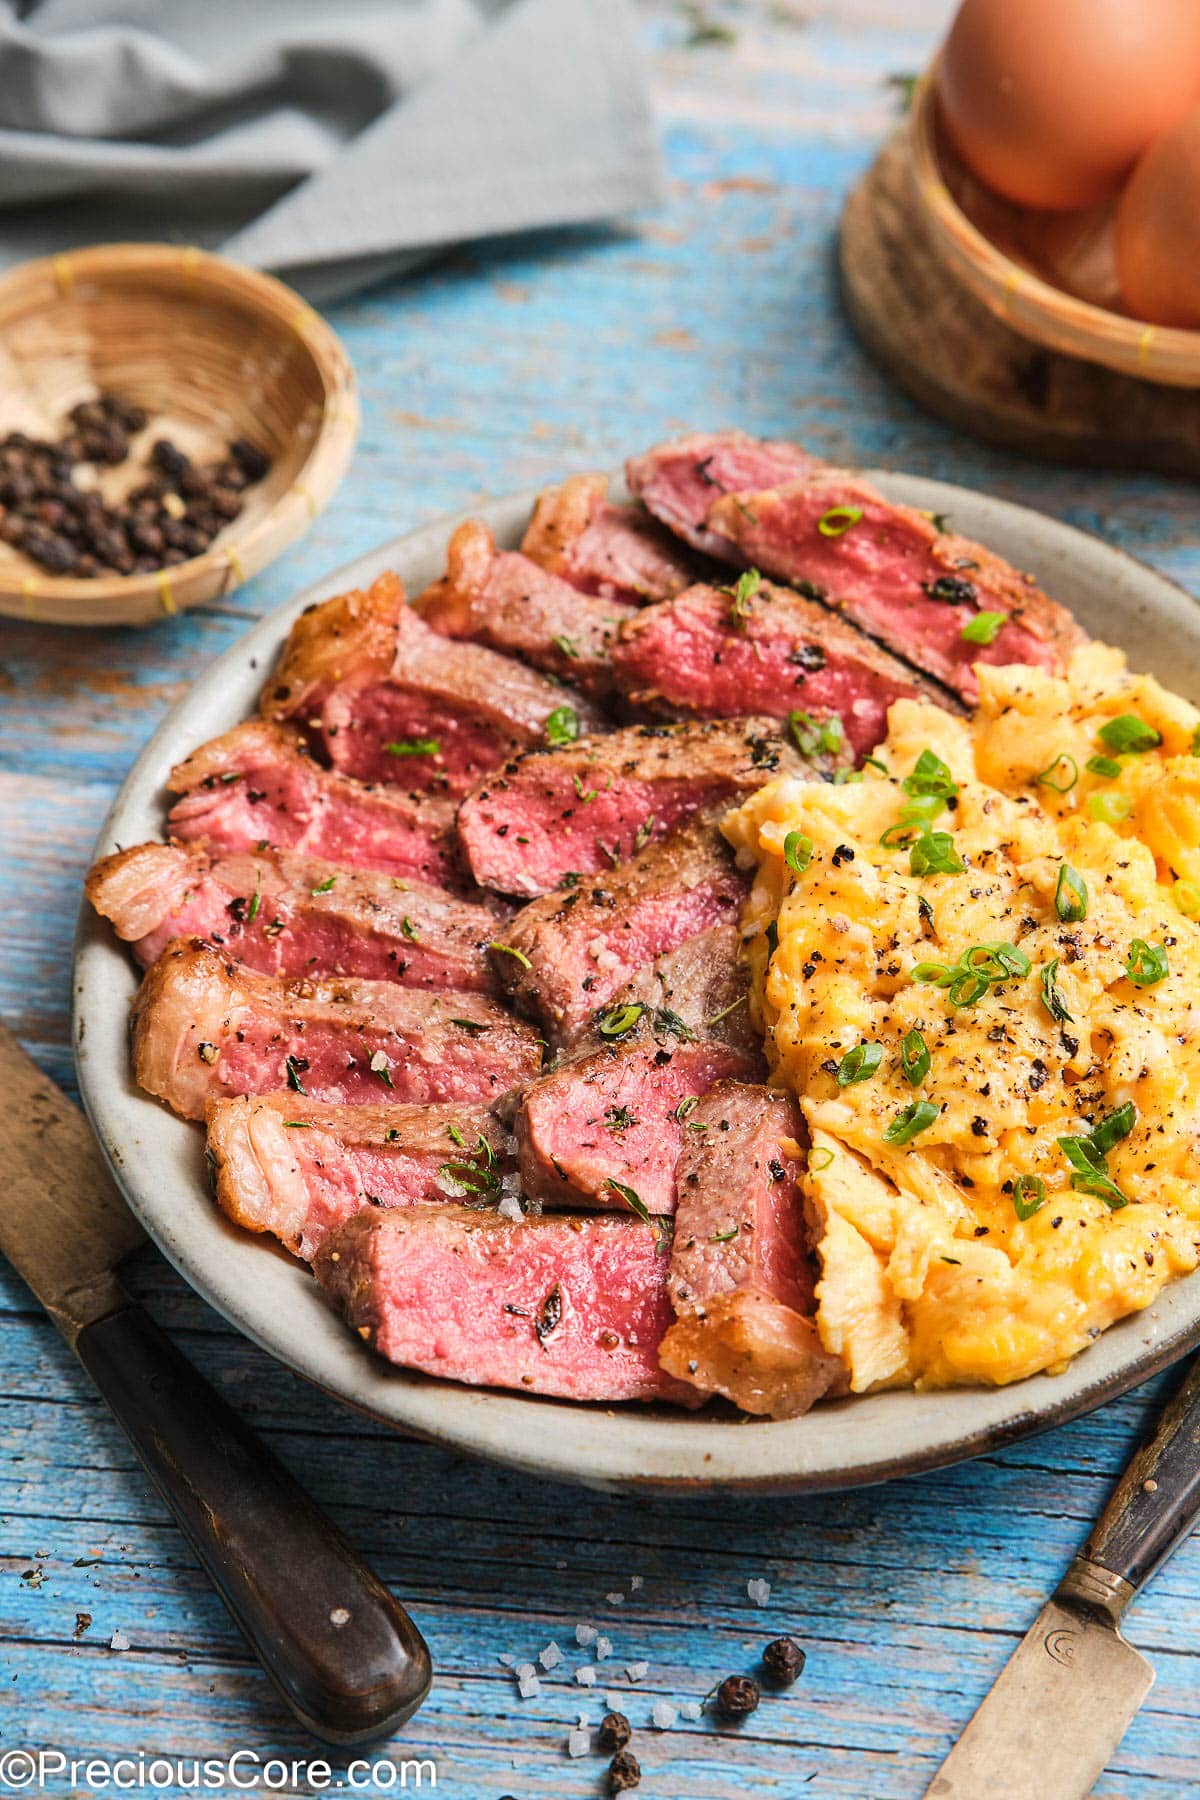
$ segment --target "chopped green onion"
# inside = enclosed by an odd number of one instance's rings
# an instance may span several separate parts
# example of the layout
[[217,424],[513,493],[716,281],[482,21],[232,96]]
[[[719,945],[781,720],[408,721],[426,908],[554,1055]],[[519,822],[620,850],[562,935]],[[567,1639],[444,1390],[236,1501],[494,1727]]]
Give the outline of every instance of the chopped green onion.
[[1155,985],[1169,974],[1169,964],[1166,950],[1163,946],[1150,944],[1136,937],[1131,943],[1126,964],[1126,975],[1136,986],[1145,987]]
[[991,645],[1008,619],[1009,614],[993,611],[981,611],[968,621],[961,630],[960,636],[963,640],[976,645],[985,646]]
[[1133,714],[1122,714],[1110,720],[1099,730],[1098,735],[1107,748],[1118,755],[1126,753],[1143,753],[1161,744],[1163,739],[1157,730]]
[[579,735],[579,724],[578,717],[573,707],[565,704],[552,710],[545,720],[544,733],[547,744],[553,747],[563,747],[575,741]]
[[261,899],[261,888],[257,886],[255,892],[250,902],[245,919],[248,924],[253,923],[260,909]]
[[487,947],[491,951],[502,953],[513,958],[525,969],[530,969],[532,964],[528,956],[518,949],[514,947],[501,942],[490,942]]
[[735,629],[743,631],[751,615],[751,602],[761,586],[762,577],[757,569],[751,567],[740,576],[735,586],[717,590],[731,597],[731,605],[729,609],[729,621]]
[[632,1031],[647,1009],[643,1003],[631,1003],[616,1007],[597,1018],[597,1029],[603,1037],[612,1038],[623,1036]]
[[401,921],[401,930],[404,937],[411,942],[420,942],[419,932],[409,917],[404,915]]
[[1060,921],[1071,923],[1082,922],[1086,917],[1088,902],[1088,890],[1083,876],[1065,861],[1060,867],[1054,901],[1056,914]]
[[931,1056],[924,1038],[920,1030],[914,1029],[906,1033],[901,1042],[900,1053],[901,1066],[904,1074],[911,1085],[919,1086],[929,1071],[931,1064]]
[[578,648],[571,639],[564,634],[560,634],[552,637],[552,643],[561,653],[569,658],[576,659],[579,655]]
[[1116,779],[1121,773],[1121,765],[1113,759],[1104,756],[1096,755],[1088,759],[1085,765],[1086,771],[1103,778],[1110,779]]
[[290,1129],[308,1129],[312,1128],[310,1122],[295,1120],[285,1120],[283,1123],[285,1128]]
[[844,727],[841,718],[833,713],[822,720],[818,720],[808,713],[794,708],[787,715],[787,727],[801,756],[810,758],[822,752],[835,754],[842,749],[844,742]]
[[813,1173],[818,1173],[830,1167],[834,1160],[834,1152],[827,1147],[822,1146],[809,1150],[807,1158],[807,1169]]
[[884,1141],[891,1144],[907,1144],[936,1120],[941,1110],[940,1106],[925,1100],[911,1102],[898,1113],[883,1133]]
[[1056,1023],[1073,1022],[1073,1017],[1070,1013],[1057,987],[1056,978],[1060,959],[1055,958],[1043,968],[1040,979],[1041,997],[1047,1011]]
[[327,879],[311,890],[311,895],[316,896],[330,891],[335,885],[337,878],[336,874],[331,874]]
[[864,765],[869,766],[877,770],[886,776],[890,775],[890,771],[888,767],[882,760],[875,756],[866,756],[864,759]]
[[952,835],[946,832],[932,832],[926,831],[910,849],[910,872],[917,877],[932,873],[953,873],[962,872],[965,866],[955,849]]
[[488,1025],[480,1021],[464,1017],[451,1017],[449,1023],[462,1029],[472,1036],[480,1036],[488,1030]]
[[1014,1210],[1018,1219],[1024,1221],[1034,1216],[1046,1202],[1046,1190],[1044,1181],[1036,1175],[1021,1174],[1014,1182],[1012,1197]]
[[[1067,793],[1077,784],[1079,777],[1078,765],[1075,759],[1067,753],[1060,753],[1049,765],[1034,777],[1034,785],[1040,785],[1059,793]],[[1060,768],[1062,764],[1061,776],[1057,773]]]
[[910,775],[902,781],[901,786],[906,794],[913,797],[935,797],[941,799],[957,796],[959,789],[947,764],[927,747],[920,754]]
[[1056,1140],[1072,1168],[1071,1185],[1073,1189],[1101,1198],[1111,1210],[1118,1210],[1128,1204],[1127,1198],[1108,1174],[1104,1162],[1102,1153],[1098,1151],[1090,1138],[1080,1137],[1061,1137]]
[[1130,1135],[1137,1122],[1137,1108],[1133,1102],[1127,1102],[1100,1120],[1090,1133],[1090,1140],[1096,1151],[1103,1157],[1118,1143]]
[[573,783],[575,792],[582,804],[588,804],[598,798],[599,790],[586,788],[580,773],[576,771],[573,777]]
[[1115,826],[1128,818],[1132,811],[1132,800],[1121,794],[1094,794],[1088,798],[1089,812],[1093,820]]
[[1193,917],[1200,913],[1200,886],[1187,880],[1177,879],[1173,885],[1172,895],[1177,909],[1186,916]]
[[394,757],[430,756],[439,754],[441,749],[440,740],[435,738],[391,741],[384,745],[385,752]]
[[956,972],[953,966],[933,961],[918,961],[911,970],[911,979],[919,983],[947,986]]
[[974,1004],[987,993],[991,984],[986,975],[976,971],[961,970],[950,983],[948,990],[948,998],[953,1006],[960,1007]]
[[817,529],[822,536],[833,538],[842,536],[861,520],[863,516],[862,508],[853,506],[836,506],[827,510],[817,522]]
[[721,1233],[715,1234],[710,1238],[710,1242],[717,1244],[729,1242],[737,1238],[739,1234],[739,1227],[735,1225],[730,1229]]
[[803,874],[811,862],[814,852],[814,845],[810,836],[798,830],[788,832],[784,841],[784,859],[788,867],[797,874]]
[[1191,741],[1190,754],[1195,757],[1200,757],[1200,723],[1194,729]]
[[860,1043],[847,1052],[838,1065],[836,1073],[837,1084],[841,1089],[867,1081],[878,1071],[883,1059],[883,1046],[877,1043]]

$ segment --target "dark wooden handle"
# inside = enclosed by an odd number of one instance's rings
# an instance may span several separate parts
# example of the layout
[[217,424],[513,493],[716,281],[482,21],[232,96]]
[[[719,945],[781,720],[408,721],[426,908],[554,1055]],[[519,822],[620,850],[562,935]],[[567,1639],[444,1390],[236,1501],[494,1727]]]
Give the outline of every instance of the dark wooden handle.
[[260,1661],[301,1723],[318,1738],[341,1745],[368,1742],[393,1732],[408,1720],[427,1695],[432,1677],[428,1647],[404,1609],[299,1486],[141,1309],[131,1302],[80,1332],[75,1348]]
[[1084,1558],[1139,1588],[1191,1529],[1200,1513],[1200,1362],[1197,1358],[1163,1413],[1153,1436],[1132,1458],[1082,1552]]

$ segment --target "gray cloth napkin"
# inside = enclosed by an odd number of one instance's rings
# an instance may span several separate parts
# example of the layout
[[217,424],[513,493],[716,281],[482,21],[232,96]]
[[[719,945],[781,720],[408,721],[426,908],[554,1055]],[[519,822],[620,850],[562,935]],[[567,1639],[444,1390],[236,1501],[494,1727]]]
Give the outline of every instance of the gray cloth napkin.
[[622,0],[229,0],[0,0],[0,266],[89,243],[133,239],[196,243],[282,275],[315,301],[327,301],[411,266],[440,247],[475,237],[610,216],[661,197],[661,173],[634,24]]

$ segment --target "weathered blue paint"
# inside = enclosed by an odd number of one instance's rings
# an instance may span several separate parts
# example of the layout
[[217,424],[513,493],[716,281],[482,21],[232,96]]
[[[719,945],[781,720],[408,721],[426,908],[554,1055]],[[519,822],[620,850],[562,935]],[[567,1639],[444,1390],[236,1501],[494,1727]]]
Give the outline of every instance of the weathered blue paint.
[[[886,75],[919,68],[948,9],[946,0],[779,0],[724,8],[736,44],[686,51],[680,8],[646,6],[673,186],[663,213],[622,226],[471,248],[408,284],[368,295],[333,314],[359,370],[366,423],[347,484],[305,542],[234,598],[149,632],[68,633],[0,622],[0,1009],[54,1076],[70,1081],[66,1026],[70,945],[80,877],[103,812],[135,752],[187,681],[255,616],[374,542],[469,501],[578,468],[609,464],[667,430],[727,422],[804,440],[824,452],[982,485],[1102,532],[1194,588],[1200,581],[1193,494],[1179,484],[1034,466],[964,441],[916,411],[865,361],[839,311],[831,245],[842,197],[895,113]],[[133,1271],[137,1292],[411,1603],[435,1650],[439,1683],[402,1742],[404,1754],[439,1758],[439,1790],[457,1800],[555,1800],[601,1793],[601,1760],[567,1761],[565,1735],[582,1709],[597,1722],[602,1704],[572,1681],[577,1620],[611,1631],[614,1672],[645,1658],[650,1673],[629,1695],[649,1800],[731,1800],[734,1795],[915,1797],[1078,1543],[1155,1401],[1159,1384],[1035,1442],[968,1466],[842,1497],[794,1502],[633,1504],[530,1483],[391,1436],[310,1391],[231,1332],[150,1252]],[[0,1270],[0,1752],[27,1743],[86,1754],[222,1755],[240,1746],[293,1758],[313,1753],[268,1690],[103,1408],[19,1283]],[[1131,1615],[1130,1635],[1155,1660],[1158,1682],[1097,1793],[1141,1800],[1200,1794],[1200,1549],[1183,1548]],[[810,1652],[804,1680],[735,1732],[688,1724],[664,1734],[645,1729],[654,1697],[698,1698],[786,1627]],[[568,1656],[537,1700],[520,1703],[498,1654],[532,1656],[554,1637]],[[766,1574],[775,1589],[765,1612],[749,1605],[746,1578]],[[128,1653],[107,1648],[114,1628],[130,1637]]]

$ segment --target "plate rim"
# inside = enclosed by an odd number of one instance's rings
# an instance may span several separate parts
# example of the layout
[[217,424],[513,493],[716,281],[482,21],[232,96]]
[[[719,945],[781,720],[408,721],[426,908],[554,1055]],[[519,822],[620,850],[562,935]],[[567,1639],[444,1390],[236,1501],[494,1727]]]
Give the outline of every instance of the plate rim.
[[[129,953],[81,895],[72,972],[72,1043],[83,1102],[118,1185],[151,1240],[195,1292],[249,1339],[321,1391],[390,1428],[533,1475],[614,1491],[823,1492],[865,1485],[953,1464],[1077,1418],[1153,1376],[1200,1342],[1200,1272],[1168,1285],[1151,1308],[1117,1322],[1059,1376],[1036,1375],[1002,1389],[895,1390],[822,1405],[798,1421],[745,1421],[708,1412],[679,1415],[648,1408],[614,1408],[471,1387],[392,1368],[355,1341],[293,1258],[225,1221],[204,1191],[198,1133],[129,1082],[124,1020],[104,995],[114,986],[132,994],[137,983]],[[167,749],[196,713],[208,718],[187,741],[189,747],[247,715],[245,706],[222,705],[224,691],[260,684],[292,621],[306,606],[368,580],[387,567],[438,563],[448,534],[466,518],[484,518],[502,541],[518,538],[538,490],[483,501],[380,544],[266,613],[210,664],[165,715],[120,785],[98,835],[94,857],[111,848],[124,817],[151,797],[161,823],[162,779],[180,749]],[[923,477],[867,470],[865,474],[895,497],[942,513],[977,509],[1015,533],[1046,534],[1062,555],[1130,593],[1150,614],[1191,620],[1200,699],[1200,620],[1195,599],[1180,585],[1104,539],[1001,497]],[[222,1281],[173,1226],[169,1198],[148,1171],[138,1174],[142,1126],[155,1142],[193,1143],[190,1156],[201,1212],[182,1216],[209,1249],[227,1247],[234,1258]],[[304,1334],[288,1330],[246,1299],[245,1284],[257,1289],[255,1257],[267,1288],[318,1297]],[[916,1422],[932,1407],[945,1422],[923,1443],[905,1429],[905,1412]],[[825,1436],[862,1442],[855,1456],[822,1453]],[[953,1415],[975,1413],[980,1422],[951,1425]]]

